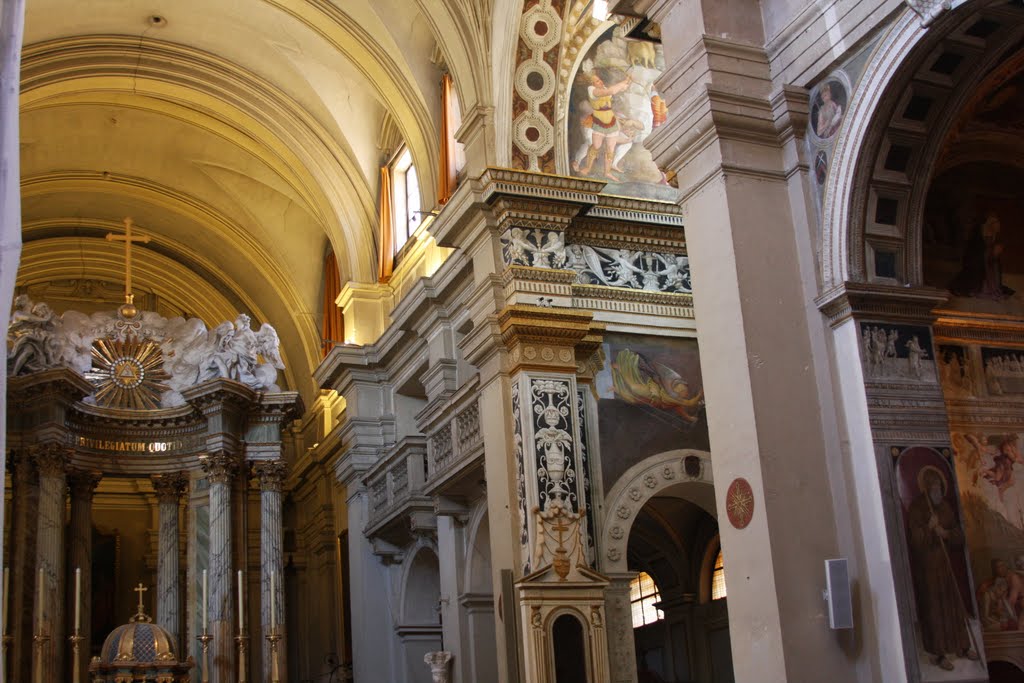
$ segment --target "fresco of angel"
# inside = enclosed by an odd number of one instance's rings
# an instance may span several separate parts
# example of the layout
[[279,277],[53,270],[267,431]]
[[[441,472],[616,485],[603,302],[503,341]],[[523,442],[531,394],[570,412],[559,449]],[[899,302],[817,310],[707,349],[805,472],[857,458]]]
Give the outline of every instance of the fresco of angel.
[[614,391],[617,397],[631,404],[645,405],[654,408],[673,412],[688,423],[695,423],[699,418],[699,409],[703,402],[703,391],[699,390],[695,395],[691,395],[689,385],[678,372],[660,363],[651,363],[641,355],[629,349],[622,349],[616,356],[611,366]]

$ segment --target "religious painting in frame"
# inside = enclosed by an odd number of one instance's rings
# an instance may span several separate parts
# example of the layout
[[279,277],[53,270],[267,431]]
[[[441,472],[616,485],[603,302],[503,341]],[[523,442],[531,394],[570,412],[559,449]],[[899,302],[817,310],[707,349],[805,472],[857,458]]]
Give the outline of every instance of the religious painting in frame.
[[597,396],[600,448],[604,489],[606,493],[627,469],[647,457],[672,450],[688,448],[709,451],[709,441],[697,340],[635,335],[607,334],[603,346],[604,366],[594,379]]
[[947,456],[929,447],[916,446],[905,448],[894,447],[896,482],[903,522],[918,631],[919,660],[924,681],[958,680],[958,676],[985,674],[980,661],[979,632],[971,587],[972,577],[968,564],[966,538],[959,505],[956,478]]

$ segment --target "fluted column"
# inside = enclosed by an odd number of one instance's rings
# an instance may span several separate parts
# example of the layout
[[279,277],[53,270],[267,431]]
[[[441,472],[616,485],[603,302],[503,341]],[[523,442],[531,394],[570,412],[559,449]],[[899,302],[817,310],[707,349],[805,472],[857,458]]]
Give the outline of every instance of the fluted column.
[[[277,623],[277,632],[284,636],[285,607],[283,573],[283,524],[281,506],[282,484],[286,474],[286,467],[283,460],[258,463],[256,470],[260,482],[261,498],[261,634],[270,634],[270,606],[273,599]],[[272,661],[269,641],[263,638],[263,681],[272,681]],[[279,680],[283,683],[287,680],[286,653],[286,642],[283,638],[278,644]],[[270,594],[271,571],[276,575],[274,595]]]
[[35,584],[36,526],[38,499],[38,484],[34,462],[27,451],[20,449],[12,451],[10,460],[13,494],[13,512],[10,542],[11,581],[10,592],[10,606],[7,613],[9,634],[14,638],[9,652],[10,660],[8,671],[11,681],[31,681],[33,643],[32,638],[34,588]]
[[[71,495],[70,547],[69,564],[67,570],[68,585],[73,586],[75,569],[79,568],[81,572],[80,634],[83,638],[79,652],[80,668],[83,678],[72,683],[81,683],[86,680],[87,676],[91,636],[91,604],[92,600],[91,585],[92,539],[92,503],[94,492],[102,477],[101,472],[75,470],[68,475],[68,482]],[[73,634],[74,624],[75,597],[72,591],[68,591],[67,602],[69,633]]]
[[187,488],[188,478],[182,473],[177,474],[154,476],[152,482],[157,496],[159,508],[159,533],[156,606],[156,622],[170,633],[177,645],[181,642],[179,540],[179,511],[180,499]]
[[234,456],[222,451],[213,453],[203,458],[202,464],[210,484],[209,492],[210,522],[209,587],[209,632],[213,637],[211,648],[211,683],[228,683],[235,680],[235,629],[232,596],[232,568],[231,481],[237,469],[237,461]]
[[[67,448],[58,444],[43,444],[35,448],[34,456],[39,474],[39,502],[37,520],[36,586],[33,630],[37,635],[41,630],[49,639],[34,667],[35,681],[63,681],[63,659],[60,655],[66,651],[63,626],[64,612],[64,520],[66,485],[66,470],[69,453]],[[44,609],[39,611],[40,593],[45,597]]]

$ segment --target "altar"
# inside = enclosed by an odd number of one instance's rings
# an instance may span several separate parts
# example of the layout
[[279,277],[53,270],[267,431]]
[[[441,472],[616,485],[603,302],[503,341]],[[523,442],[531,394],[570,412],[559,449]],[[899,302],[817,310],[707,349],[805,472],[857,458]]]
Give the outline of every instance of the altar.
[[[192,674],[176,669],[160,680],[214,681],[283,680],[285,598],[281,498],[288,424],[303,411],[298,392],[281,390],[277,379],[282,366],[275,329],[268,322],[254,330],[246,313],[210,329],[201,319],[169,318],[134,308],[128,273],[125,304],[117,310],[86,315],[71,309],[57,316],[46,303],[18,296],[8,335],[8,439],[12,492],[11,553],[5,586],[4,627],[8,680],[44,683],[69,679],[74,671],[85,681],[91,655],[107,633],[93,633],[93,606],[116,604],[109,594],[126,571],[155,578],[153,627],[141,606],[132,618],[133,632],[167,636],[166,657],[198,663]],[[155,521],[121,515],[121,536],[131,527],[142,558],[125,556],[115,538],[114,563],[99,564],[105,550],[95,547],[93,497],[99,486],[110,486],[111,495],[150,501]],[[93,576],[93,566],[113,568],[115,576]],[[132,238],[130,221],[124,238],[129,255]],[[69,640],[77,645],[77,659],[70,655]],[[64,524],[70,496],[70,524]]]

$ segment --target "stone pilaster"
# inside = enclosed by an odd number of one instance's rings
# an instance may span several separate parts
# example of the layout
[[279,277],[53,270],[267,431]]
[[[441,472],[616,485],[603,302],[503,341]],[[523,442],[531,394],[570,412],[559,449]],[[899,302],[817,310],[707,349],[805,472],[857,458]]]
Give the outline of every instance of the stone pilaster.
[[92,501],[95,490],[102,478],[102,472],[75,470],[68,474],[68,484],[71,496],[70,549],[66,585],[71,588],[67,591],[67,620],[69,634],[74,634],[75,596],[73,590],[76,569],[81,569],[80,624],[80,634],[83,638],[79,652],[80,662],[80,670],[84,675],[88,668],[91,632],[92,579],[91,575],[92,555]]
[[[272,635],[270,614],[272,601],[276,618],[276,633],[286,637],[285,612],[283,546],[283,525],[281,503],[282,485],[287,472],[284,460],[257,463],[255,470],[259,479],[261,495],[261,618],[261,634]],[[274,681],[271,675],[273,664],[269,640],[263,638],[262,646],[263,681]],[[283,638],[278,644],[278,666],[279,680],[283,683],[287,678],[286,656],[287,644]],[[271,595],[271,572],[275,578],[274,591]]]
[[[65,521],[66,469],[70,454],[69,449],[59,444],[49,443],[36,446],[33,453],[39,475],[39,502],[37,518],[36,587],[33,630],[35,634],[42,633],[49,638],[36,660],[33,670],[39,681],[63,681],[63,655],[66,650],[64,639],[64,574],[65,556],[64,537]],[[44,602],[43,609],[39,609],[41,596]]]
[[155,476],[151,479],[157,495],[159,510],[159,526],[156,610],[156,622],[164,628],[179,644],[181,636],[181,617],[179,526],[180,500],[188,486],[187,476],[183,473],[178,474]]
[[11,452],[10,463],[13,491],[13,515],[10,539],[9,558],[11,565],[10,606],[7,613],[8,621],[8,632],[13,639],[10,651],[9,680],[26,681],[31,680],[33,644],[32,635],[35,588],[36,524],[39,496],[38,482],[33,460],[26,449],[18,449]]
[[236,628],[232,592],[233,584],[231,493],[233,479],[238,469],[237,459],[233,455],[220,450],[202,458],[202,465],[210,484],[209,493],[210,523],[209,588],[209,632],[213,637],[211,648],[211,683],[228,683],[235,680],[236,645],[234,639]]

